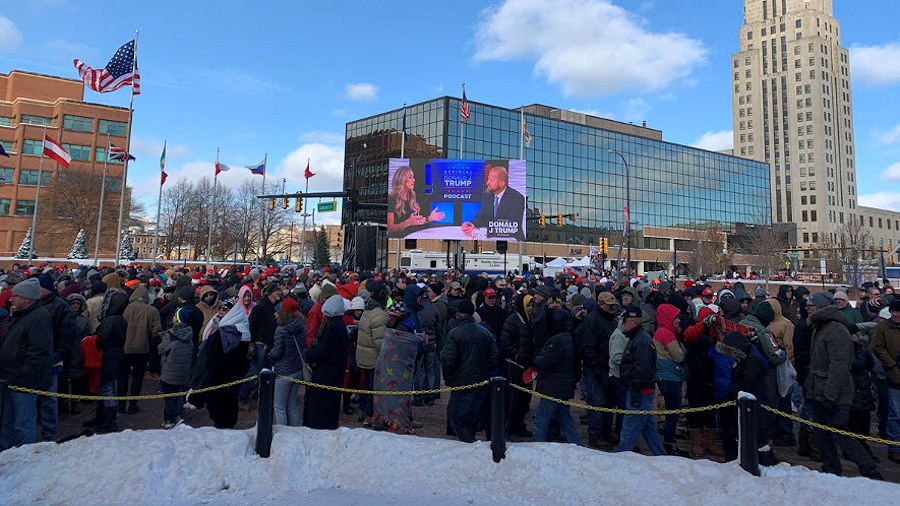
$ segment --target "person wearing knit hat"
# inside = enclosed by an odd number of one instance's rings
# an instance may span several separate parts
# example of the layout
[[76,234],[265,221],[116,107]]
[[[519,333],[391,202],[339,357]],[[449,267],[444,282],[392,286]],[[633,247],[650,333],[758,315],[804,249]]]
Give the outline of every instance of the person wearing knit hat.
[[37,278],[29,278],[14,285],[12,289],[12,295],[15,296],[32,301],[39,301],[41,292],[40,291],[41,286]]
[[[325,319],[320,325],[324,326],[307,353],[308,360],[316,365],[313,371],[312,382],[323,385],[340,387],[343,383],[349,344],[349,337],[343,317],[345,311],[344,298],[335,293],[322,303],[322,313]],[[303,414],[303,426],[315,429],[332,430],[337,429],[339,423],[341,402],[341,392],[318,388],[307,389],[305,402],[307,407]]]
[[833,295],[829,292],[823,291],[821,292],[816,292],[809,296],[809,300],[819,309],[823,309],[833,304]]

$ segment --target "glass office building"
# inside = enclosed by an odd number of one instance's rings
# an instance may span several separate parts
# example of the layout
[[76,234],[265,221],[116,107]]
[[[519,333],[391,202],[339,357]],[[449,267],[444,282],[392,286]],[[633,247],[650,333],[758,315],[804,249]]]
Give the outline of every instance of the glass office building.
[[[521,151],[527,162],[527,241],[579,245],[596,245],[599,237],[610,237],[610,244],[617,244],[623,232],[623,208],[626,204],[626,170],[622,157],[627,162],[630,191],[633,248],[666,249],[661,239],[642,236],[643,226],[696,229],[714,226],[731,233],[745,225],[771,225],[769,167],[764,163],[663,141],[661,131],[537,105],[524,107],[524,117],[533,142]],[[444,97],[406,107],[407,137],[405,147],[405,158],[520,159],[521,133],[521,111],[471,102],[470,121],[460,126],[459,99]],[[388,159],[400,157],[404,110],[399,109],[346,124],[345,188],[357,187],[361,203],[387,203]],[[356,214],[356,222],[385,223],[385,211],[362,209]],[[562,227],[556,226],[558,214],[567,215]],[[547,226],[541,229],[539,221],[542,214],[547,217]],[[348,206],[344,206],[344,224],[349,220]]]

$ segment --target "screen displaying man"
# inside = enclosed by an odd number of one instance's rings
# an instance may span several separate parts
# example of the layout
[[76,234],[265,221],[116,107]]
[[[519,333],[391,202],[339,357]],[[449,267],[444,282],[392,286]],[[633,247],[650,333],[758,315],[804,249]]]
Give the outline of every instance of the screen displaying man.
[[509,186],[509,174],[507,168],[500,166],[493,166],[488,174],[486,191],[479,209],[472,221],[463,223],[460,228],[467,236],[472,236],[476,228],[486,228],[488,237],[514,237],[518,240],[524,240],[524,231],[522,225],[525,207],[525,199],[523,195]]

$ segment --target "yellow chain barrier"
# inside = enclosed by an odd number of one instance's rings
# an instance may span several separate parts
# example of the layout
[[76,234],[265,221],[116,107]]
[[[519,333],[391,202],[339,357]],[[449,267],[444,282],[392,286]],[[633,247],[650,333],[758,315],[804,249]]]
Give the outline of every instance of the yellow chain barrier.
[[775,414],[806,425],[845,436],[890,446],[900,446],[900,442],[892,441],[870,436],[859,434],[810,421],[794,415],[786,413],[771,407],[764,404],[759,404],[762,408]]
[[125,401],[130,401],[160,399],[198,394],[226,388],[252,381],[258,378],[258,374],[253,376],[219,385],[181,392],[176,392],[164,394],[129,396],[114,396],[82,395],[51,392],[10,385],[8,388],[15,391],[65,399],[95,401],[102,400]]
[[509,383],[510,387],[540,398],[577,408],[581,408],[594,411],[619,414],[658,415],[681,414],[694,413],[719,409],[722,408],[736,406],[736,401],[730,401],[718,404],[708,406],[668,410],[651,411],[645,410],[630,410],[592,406],[571,401],[556,398],[539,393],[513,383]]
[[397,396],[416,395],[426,395],[465,390],[489,385],[489,381],[485,381],[478,383],[468,385],[453,387],[447,387],[438,389],[414,391],[379,391],[367,390],[344,388],[318,384],[286,376],[280,376],[279,378],[309,387],[345,393],[371,395],[393,395]]

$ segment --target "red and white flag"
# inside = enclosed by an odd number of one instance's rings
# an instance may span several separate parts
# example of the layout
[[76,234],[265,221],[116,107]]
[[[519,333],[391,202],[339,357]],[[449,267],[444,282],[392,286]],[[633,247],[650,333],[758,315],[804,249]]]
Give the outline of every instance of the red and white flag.
[[54,141],[48,136],[45,135],[43,146],[43,154],[55,160],[64,167],[68,168],[71,161],[71,157],[67,151],[59,144]]
[[309,161],[306,167],[304,175],[306,179],[308,179],[316,175],[314,174],[316,173],[312,173],[310,169],[310,166]]
[[223,163],[217,161],[216,163],[215,170],[215,175],[217,175],[230,169],[231,168]]
[[465,90],[463,87],[462,101],[460,105],[460,114],[462,122],[467,122],[470,118],[470,106],[466,96]]

